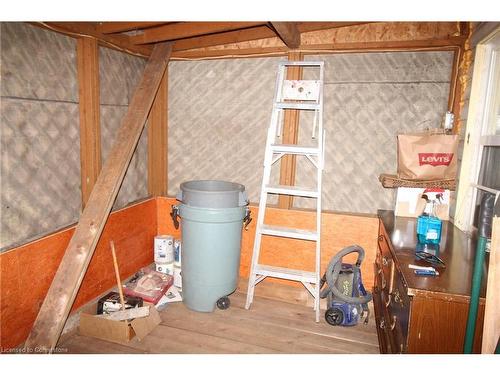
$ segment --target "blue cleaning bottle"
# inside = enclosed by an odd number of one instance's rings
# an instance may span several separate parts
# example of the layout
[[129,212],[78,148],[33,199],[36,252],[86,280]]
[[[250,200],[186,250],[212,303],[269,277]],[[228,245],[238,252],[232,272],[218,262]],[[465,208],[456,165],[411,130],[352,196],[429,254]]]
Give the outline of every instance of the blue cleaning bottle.
[[442,194],[436,194],[435,199],[429,198],[429,194],[424,193],[422,196],[426,201],[426,205],[423,214],[417,218],[417,238],[419,243],[424,244],[432,244],[436,245],[440,243],[442,226],[442,221],[436,216],[435,207],[438,200],[439,202]]

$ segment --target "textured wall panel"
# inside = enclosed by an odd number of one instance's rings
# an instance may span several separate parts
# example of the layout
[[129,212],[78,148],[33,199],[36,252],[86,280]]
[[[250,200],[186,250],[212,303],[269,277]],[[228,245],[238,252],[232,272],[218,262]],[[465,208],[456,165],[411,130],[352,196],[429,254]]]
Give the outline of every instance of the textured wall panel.
[[[396,135],[401,132],[421,130],[430,127],[438,127],[447,108],[452,61],[452,52],[400,52],[392,53],[350,54],[307,57],[311,59],[325,61],[325,91],[324,126],[326,130],[326,150],[323,183],[323,208],[328,210],[373,213],[380,208],[391,209],[394,204],[394,190],[382,188],[377,177],[382,173],[395,173],[397,168],[397,150]],[[298,163],[296,185],[310,186],[315,180],[315,171],[310,167],[308,162],[301,159]],[[308,144],[311,140],[307,116],[302,116],[299,143]],[[311,199],[295,199],[296,207],[313,207]]]
[[187,180],[200,179],[219,179],[237,182],[245,185],[251,201],[258,201],[262,177],[264,149],[271,112],[278,58],[257,58],[253,59],[174,62],[169,63],[169,129],[168,152],[169,195],[174,195],[178,192],[180,183]]
[[0,26],[1,42],[1,72],[2,82],[0,92],[3,97],[7,96],[25,98],[48,100],[70,101],[74,102],[78,101],[78,83],[76,77],[76,44],[74,39],[60,34],[23,23],[2,22]]
[[[101,122],[101,139],[102,159],[104,163],[112,147],[122,120],[127,111],[128,106],[136,86],[139,82],[146,63],[145,59],[129,55],[106,48],[101,47],[99,52],[100,64]],[[119,209],[136,200],[147,197],[147,132],[146,127],[142,134],[113,207],[113,209]]]
[[[325,104],[324,125],[327,132],[326,166],[323,188],[324,196],[323,207],[330,210],[373,213],[379,208],[392,208],[394,191],[381,188],[378,179],[379,173],[396,171],[396,133],[439,126],[443,114],[446,110],[452,61],[452,52],[396,53],[379,53],[308,56],[308,60],[325,60]],[[259,196],[266,131],[270,120],[278,58],[263,59],[221,60],[190,62],[171,62],[169,69],[169,195],[176,194],[182,181],[193,179],[226,179],[246,184],[251,201],[257,202]],[[302,186],[315,186],[315,170],[307,160],[299,157],[296,184]],[[311,114],[302,113],[300,122],[299,143],[311,145]],[[314,200],[296,199],[296,207],[314,207]],[[306,68],[305,78],[317,78]],[[274,175],[275,181],[279,174],[279,162]]]
[[1,209],[0,248],[5,248],[52,231],[75,222],[81,209],[77,80],[76,75],[76,42],[71,38],[22,23],[1,23],[1,169]]
[[1,121],[2,125],[1,150],[1,247],[9,246],[38,235],[49,232],[77,221],[81,207],[78,112],[78,105],[67,103],[39,102],[28,100],[13,100],[2,98],[1,105]]

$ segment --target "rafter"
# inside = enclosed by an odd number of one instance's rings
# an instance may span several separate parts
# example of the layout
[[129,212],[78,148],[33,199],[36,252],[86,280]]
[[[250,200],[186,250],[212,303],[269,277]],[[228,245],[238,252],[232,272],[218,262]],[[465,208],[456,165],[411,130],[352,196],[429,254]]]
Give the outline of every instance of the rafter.
[[104,34],[98,30],[98,24],[94,22],[36,22],[35,25],[75,37],[82,36],[88,36],[96,38],[101,45],[133,54],[140,55],[145,57],[150,56],[152,50],[152,46],[130,44],[130,37],[126,35],[108,35]]
[[278,35],[280,39],[284,42],[287,47],[292,49],[300,47],[300,32],[298,28],[297,23],[293,22],[271,22]]
[[215,34],[184,39],[176,41],[174,45],[174,51],[180,51],[206,47],[228,44],[248,41],[268,38],[275,37],[275,33],[268,26],[258,26],[256,27],[240,30],[231,31]]
[[135,44],[145,44],[171,40],[181,39],[196,36],[221,32],[229,31],[263,25],[267,22],[185,22],[155,27],[144,30],[144,34],[131,37],[131,42]]
[[[249,41],[276,37],[276,32],[268,26],[258,26],[250,28],[195,37],[175,41],[174,48],[175,52],[207,47],[244,42]],[[363,24],[367,22],[359,22],[355,23],[349,22],[301,22],[297,25],[300,32],[306,32],[326,29],[344,27]]]
[[170,22],[100,22],[98,26],[99,33],[107,34],[124,32],[128,31],[148,28],[157,26],[172,23]]

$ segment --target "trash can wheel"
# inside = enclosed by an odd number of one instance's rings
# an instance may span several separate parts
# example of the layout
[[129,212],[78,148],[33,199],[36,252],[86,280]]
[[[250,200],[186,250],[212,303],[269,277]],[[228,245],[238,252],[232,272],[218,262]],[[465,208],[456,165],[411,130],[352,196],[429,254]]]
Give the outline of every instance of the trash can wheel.
[[230,305],[230,301],[228,297],[226,296],[224,296],[217,300],[217,307],[222,310],[224,310],[228,309]]
[[339,325],[342,323],[343,319],[343,311],[337,308],[329,308],[325,313],[325,319],[327,323],[334,326]]

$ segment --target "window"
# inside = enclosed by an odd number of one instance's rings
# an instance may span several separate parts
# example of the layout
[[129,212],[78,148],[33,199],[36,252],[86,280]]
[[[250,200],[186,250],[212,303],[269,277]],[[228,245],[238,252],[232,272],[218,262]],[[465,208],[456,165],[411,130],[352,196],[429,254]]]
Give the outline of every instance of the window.
[[469,103],[469,111],[462,164],[459,183],[455,224],[461,229],[468,232],[473,231],[476,224],[480,201],[485,194],[495,194],[498,200],[500,195],[500,31],[498,31],[485,43],[477,46],[471,95]]

